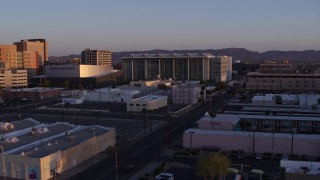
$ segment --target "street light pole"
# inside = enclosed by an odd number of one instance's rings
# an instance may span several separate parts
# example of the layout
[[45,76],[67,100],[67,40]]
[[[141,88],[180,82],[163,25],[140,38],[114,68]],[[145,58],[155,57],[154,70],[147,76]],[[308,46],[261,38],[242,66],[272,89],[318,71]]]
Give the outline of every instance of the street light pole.
[[192,138],[192,134],[193,136],[194,132],[189,132],[190,134],[190,138],[191,142],[190,146],[192,150],[193,149]]
[[219,171],[220,169],[219,174],[219,180],[221,180],[221,165],[220,154],[219,156]]
[[130,116],[132,121],[133,116],[132,118],[132,108],[133,104],[130,104],[131,110],[131,115]]
[[63,123],[65,121],[64,112],[64,102],[61,100],[63,111]]
[[118,180],[118,159],[117,152],[113,147],[109,146],[109,149],[113,152],[115,153],[115,161],[116,175],[116,180]]

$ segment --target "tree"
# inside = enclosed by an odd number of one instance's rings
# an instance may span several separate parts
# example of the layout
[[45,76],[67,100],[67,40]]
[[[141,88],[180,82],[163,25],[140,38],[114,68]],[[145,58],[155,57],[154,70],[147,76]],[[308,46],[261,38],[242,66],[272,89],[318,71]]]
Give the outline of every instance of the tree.
[[214,176],[224,176],[227,174],[228,168],[232,167],[231,166],[231,162],[225,155],[220,152],[214,152],[216,153],[212,153],[204,155],[203,155],[198,159],[197,166],[196,171],[197,169],[197,174],[205,179],[210,179],[210,180],[214,178]]
[[63,84],[63,86],[65,89],[69,89],[70,87],[70,82],[67,80],[65,80]]
[[220,90],[228,88],[227,87],[227,83],[220,81],[216,83],[216,91]]
[[158,89],[161,90],[166,90],[167,89],[167,85],[165,84],[158,84]]
[[43,87],[51,87],[52,85],[51,81],[47,80],[48,79],[45,79],[43,85]]
[[317,111],[317,107],[318,109],[317,104],[312,104],[311,108],[312,106],[312,110]]

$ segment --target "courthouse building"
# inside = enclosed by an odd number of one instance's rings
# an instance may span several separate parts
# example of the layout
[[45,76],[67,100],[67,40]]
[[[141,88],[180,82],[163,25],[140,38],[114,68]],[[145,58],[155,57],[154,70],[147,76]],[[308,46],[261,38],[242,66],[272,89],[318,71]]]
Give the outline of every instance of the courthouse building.
[[201,80],[205,81],[209,80],[218,81],[226,81],[231,80],[232,68],[232,58],[227,56],[214,56],[209,53],[174,53],[172,54],[132,54],[126,57],[122,57],[122,64],[123,76],[125,80],[146,80],[155,79],[159,77],[162,79],[185,80]]

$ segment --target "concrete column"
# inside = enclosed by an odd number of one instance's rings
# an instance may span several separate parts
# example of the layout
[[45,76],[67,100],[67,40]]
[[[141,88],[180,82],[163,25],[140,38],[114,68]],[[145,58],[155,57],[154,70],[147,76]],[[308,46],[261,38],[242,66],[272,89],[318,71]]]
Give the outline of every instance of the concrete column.
[[160,78],[162,78],[161,75],[161,67],[160,58],[159,61],[159,72]]
[[187,62],[188,63],[187,66],[187,70],[188,68],[187,73],[187,79],[189,80],[190,77],[189,72],[190,74],[189,66],[190,68],[189,62],[189,58]]
[[175,59],[173,59],[172,64],[173,62],[172,67],[173,69],[172,70],[173,74],[171,75],[173,76],[172,79],[176,79],[175,76]]
[[148,78],[147,67],[147,60],[145,58],[144,63],[145,77],[146,80]]
[[133,60],[130,61],[132,61],[131,64],[131,74],[132,72],[131,76],[131,80],[134,80],[134,76],[133,67]]
[[205,75],[204,77],[205,73],[204,64],[205,62],[203,58],[202,60],[202,80],[206,80],[204,79]]

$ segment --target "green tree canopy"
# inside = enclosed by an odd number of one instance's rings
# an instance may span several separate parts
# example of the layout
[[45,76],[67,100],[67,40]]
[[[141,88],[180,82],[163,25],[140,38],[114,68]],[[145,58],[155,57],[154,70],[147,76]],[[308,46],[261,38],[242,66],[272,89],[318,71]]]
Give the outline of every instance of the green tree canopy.
[[220,90],[228,88],[227,87],[227,83],[220,81],[216,83],[216,89],[217,91]]
[[231,165],[231,161],[223,154],[219,152],[214,152],[216,153],[212,153],[201,156],[198,160],[197,165],[197,174],[205,179],[213,179],[215,175],[216,176],[225,176],[227,173],[229,167],[230,169]]

